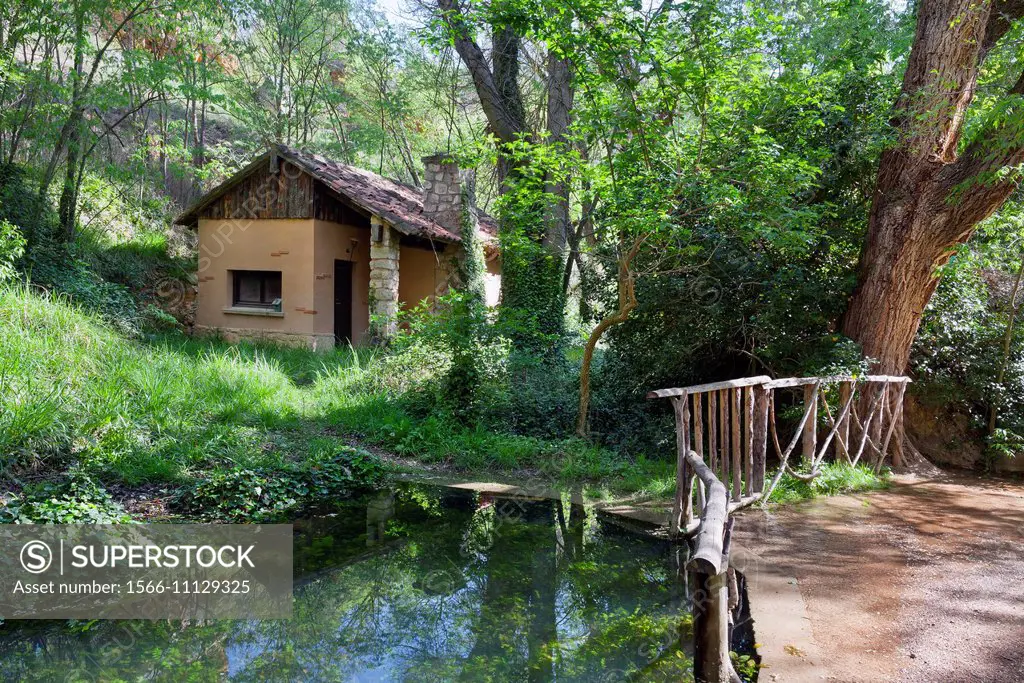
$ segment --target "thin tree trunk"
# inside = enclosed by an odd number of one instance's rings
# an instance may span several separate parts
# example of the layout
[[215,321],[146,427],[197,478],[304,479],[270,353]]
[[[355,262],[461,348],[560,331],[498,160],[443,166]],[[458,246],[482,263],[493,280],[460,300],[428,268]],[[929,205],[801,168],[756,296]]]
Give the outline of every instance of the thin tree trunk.
[[1024,275],[1024,259],[1022,259],[1011,293],[1009,307],[1009,317],[1002,342],[1002,356],[996,379],[993,395],[990,399],[988,427],[987,432],[990,437],[996,431],[999,405],[1002,401],[1001,396],[1011,353],[1011,349],[1016,319],[1019,309],[1017,303],[1018,294]]
[[202,102],[197,134],[197,152],[195,156],[195,164],[199,169],[205,165],[206,157],[206,152],[205,148],[206,144],[207,120],[207,102],[205,97]]
[[[565,136],[569,127],[574,96],[571,78],[571,67],[567,59],[557,57],[553,52],[548,54],[547,124],[549,135],[549,143],[559,149],[559,154],[564,154],[566,146]],[[545,246],[553,253],[561,255],[565,252],[569,236],[569,188],[565,178],[550,179],[546,184],[545,192],[558,199],[548,208],[547,225],[544,240]]]
[[582,438],[587,438],[589,431],[590,380],[593,357],[597,345],[602,337],[609,329],[626,321],[637,304],[635,289],[635,277],[632,271],[632,264],[643,241],[639,239],[628,251],[620,256],[618,270],[619,309],[602,319],[593,329],[587,339],[582,360],[580,374],[580,394],[576,426],[576,434]]
[[[67,149],[65,176],[59,203],[59,220],[65,241],[71,243],[74,239],[77,202],[76,179],[80,160],[82,131],[84,116],[84,86],[83,82],[84,70],[84,10],[80,3],[76,3],[75,14],[76,18],[74,56],[74,67],[72,75],[72,97],[69,115],[60,136]],[[41,200],[45,201],[45,193],[53,176],[60,147],[58,143],[41,188]]]

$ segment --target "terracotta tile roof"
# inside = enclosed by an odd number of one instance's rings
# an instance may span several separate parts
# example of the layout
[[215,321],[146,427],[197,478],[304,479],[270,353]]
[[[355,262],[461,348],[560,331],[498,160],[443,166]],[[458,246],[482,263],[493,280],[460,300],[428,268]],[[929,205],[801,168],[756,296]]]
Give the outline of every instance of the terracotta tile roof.
[[[345,201],[386,221],[402,234],[447,242],[460,242],[460,237],[423,213],[422,190],[357,167],[340,163],[322,156],[283,146],[276,146],[276,153],[304,170]],[[202,207],[229,190],[238,176],[247,172],[269,158],[270,151],[250,166],[202,198],[175,222],[191,224]],[[496,238],[498,226],[492,217],[479,211],[480,230],[489,238]]]

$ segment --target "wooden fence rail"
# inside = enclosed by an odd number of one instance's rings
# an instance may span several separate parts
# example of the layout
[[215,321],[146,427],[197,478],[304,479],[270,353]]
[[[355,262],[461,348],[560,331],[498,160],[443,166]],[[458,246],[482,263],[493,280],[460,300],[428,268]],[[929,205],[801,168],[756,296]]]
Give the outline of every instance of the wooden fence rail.
[[[901,464],[903,397],[908,377],[870,376],[838,376],[773,379],[761,376],[649,392],[648,398],[666,398],[672,402],[675,413],[677,444],[676,494],[669,529],[670,536],[692,535],[699,524],[699,513],[706,501],[706,485],[689,475],[685,454],[692,449],[726,487],[730,512],[768,497],[786,471],[806,481],[817,476],[821,464],[829,454],[840,461],[858,464],[863,460],[879,471],[888,455],[894,467]],[[779,393],[796,391],[791,408],[802,412],[790,440],[784,449],[780,443],[776,411]],[[769,445],[773,447],[779,466],[770,481],[766,477]],[[791,457],[799,444],[803,471],[791,463]],[[823,426],[825,430],[821,439],[818,428]]]
[[[729,656],[729,616],[730,588],[728,554],[732,512],[758,501],[767,500],[786,472],[802,480],[814,480],[827,456],[851,464],[866,463],[878,472],[888,457],[895,467],[901,464],[903,433],[903,397],[909,378],[871,375],[771,379],[765,375],[649,392],[648,398],[669,399],[674,407],[677,445],[676,489],[669,525],[669,537],[693,537],[688,567],[694,574],[702,603],[695,606],[695,675],[698,681],[738,681]],[[785,449],[779,439],[777,395],[791,393],[786,417],[791,424],[799,414]],[[767,477],[769,441],[778,465],[770,481]],[[799,444],[802,461],[794,466],[790,459]]]
[[695,451],[690,450],[684,456],[687,465],[706,493],[700,524],[696,533],[687,569],[693,572],[695,589],[694,593],[695,679],[703,681],[726,682],[734,679],[729,646],[730,638],[728,562],[728,494],[725,484],[721,482]]

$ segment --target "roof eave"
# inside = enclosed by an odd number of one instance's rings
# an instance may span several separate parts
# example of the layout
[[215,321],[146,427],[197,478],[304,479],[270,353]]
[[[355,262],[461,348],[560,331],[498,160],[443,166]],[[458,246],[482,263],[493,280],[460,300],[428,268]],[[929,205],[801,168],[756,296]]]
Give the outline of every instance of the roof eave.
[[173,221],[175,224],[193,228],[197,226],[200,212],[225,194],[231,189],[259,169],[261,165],[269,162],[270,155],[277,150],[269,150],[253,160],[250,164],[198,199]]
[[[319,177],[318,170],[312,167],[300,156],[293,155],[287,147],[276,145],[255,159],[246,167],[201,197],[174,220],[175,224],[195,228],[198,224],[201,212],[253,173],[269,162],[272,155],[285,159],[311,176],[316,182],[339,200],[351,206],[368,217],[375,216],[403,235],[435,241],[447,244],[455,244],[461,241],[456,234],[450,238],[437,234],[425,235],[420,227],[409,225],[398,216],[384,212],[354,196],[336,189]],[[481,230],[481,235],[486,243],[488,237],[494,238]]]

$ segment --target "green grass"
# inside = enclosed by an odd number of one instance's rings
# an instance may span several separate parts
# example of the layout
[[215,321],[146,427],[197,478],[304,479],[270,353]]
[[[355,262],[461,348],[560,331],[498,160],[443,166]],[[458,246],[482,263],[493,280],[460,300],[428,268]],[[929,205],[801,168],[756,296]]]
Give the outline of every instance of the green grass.
[[842,463],[825,462],[820,465],[820,475],[810,481],[803,481],[785,472],[769,499],[770,503],[792,503],[817,497],[846,493],[884,489],[889,486],[889,473],[885,471],[876,475],[871,468],[863,465],[854,466]]
[[301,424],[302,408],[295,385],[275,361],[258,353],[248,359],[241,353],[207,351],[198,355],[169,343],[148,344],[124,338],[95,316],[88,315],[65,302],[30,292],[21,286],[0,289],[0,449],[7,467],[44,464],[49,460],[73,458],[88,468],[131,484],[146,481],[174,481],[188,475],[193,467],[217,460],[258,460],[265,457],[262,433],[269,429],[297,428]]
[[402,371],[384,366],[377,351],[340,349],[326,353],[264,345],[231,344],[170,334],[140,340],[123,336],[97,316],[85,312],[64,299],[16,286],[0,288],[0,466],[15,476],[32,468],[55,472],[75,464],[107,484],[183,484],[213,469],[228,467],[261,468],[308,459],[317,440],[355,435],[362,441],[417,460],[474,470],[491,469],[569,481],[597,482],[618,491],[643,491],[660,496],[672,485],[671,464],[642,458],[634,460],[576,439],[546,440],[466,427],[446,417],[413,417],[400,400]]
[[[409,368],[389,366],[377,350],[337,349],[327,353],[265,345],[233,344],[172,334],[136,339],[123,336],[97,316],[86,313],[62,299],[17,286],[0,287],[0,467],[13,476],[33,470],[58,472],[74,466],[105,484],[185,484],[219,470],[234,468],[274,469],[308,461],[328,441],[350,436],[413,460],[475,471],[492,470],[530,478],[546,478],[556,484],[585,483],[591,498],[636,492],[652,498],[670,498],[674,489],[674,464],[663,459],[633,458],[575,439],[541,439],[462,425],[443,415],[414,416],[401,401],[402,385]],[[787,503],[825,495],[885,488],[889,480],[865,468],[824,462],[820,476],[808,483],[785,474],[769,501]]]

